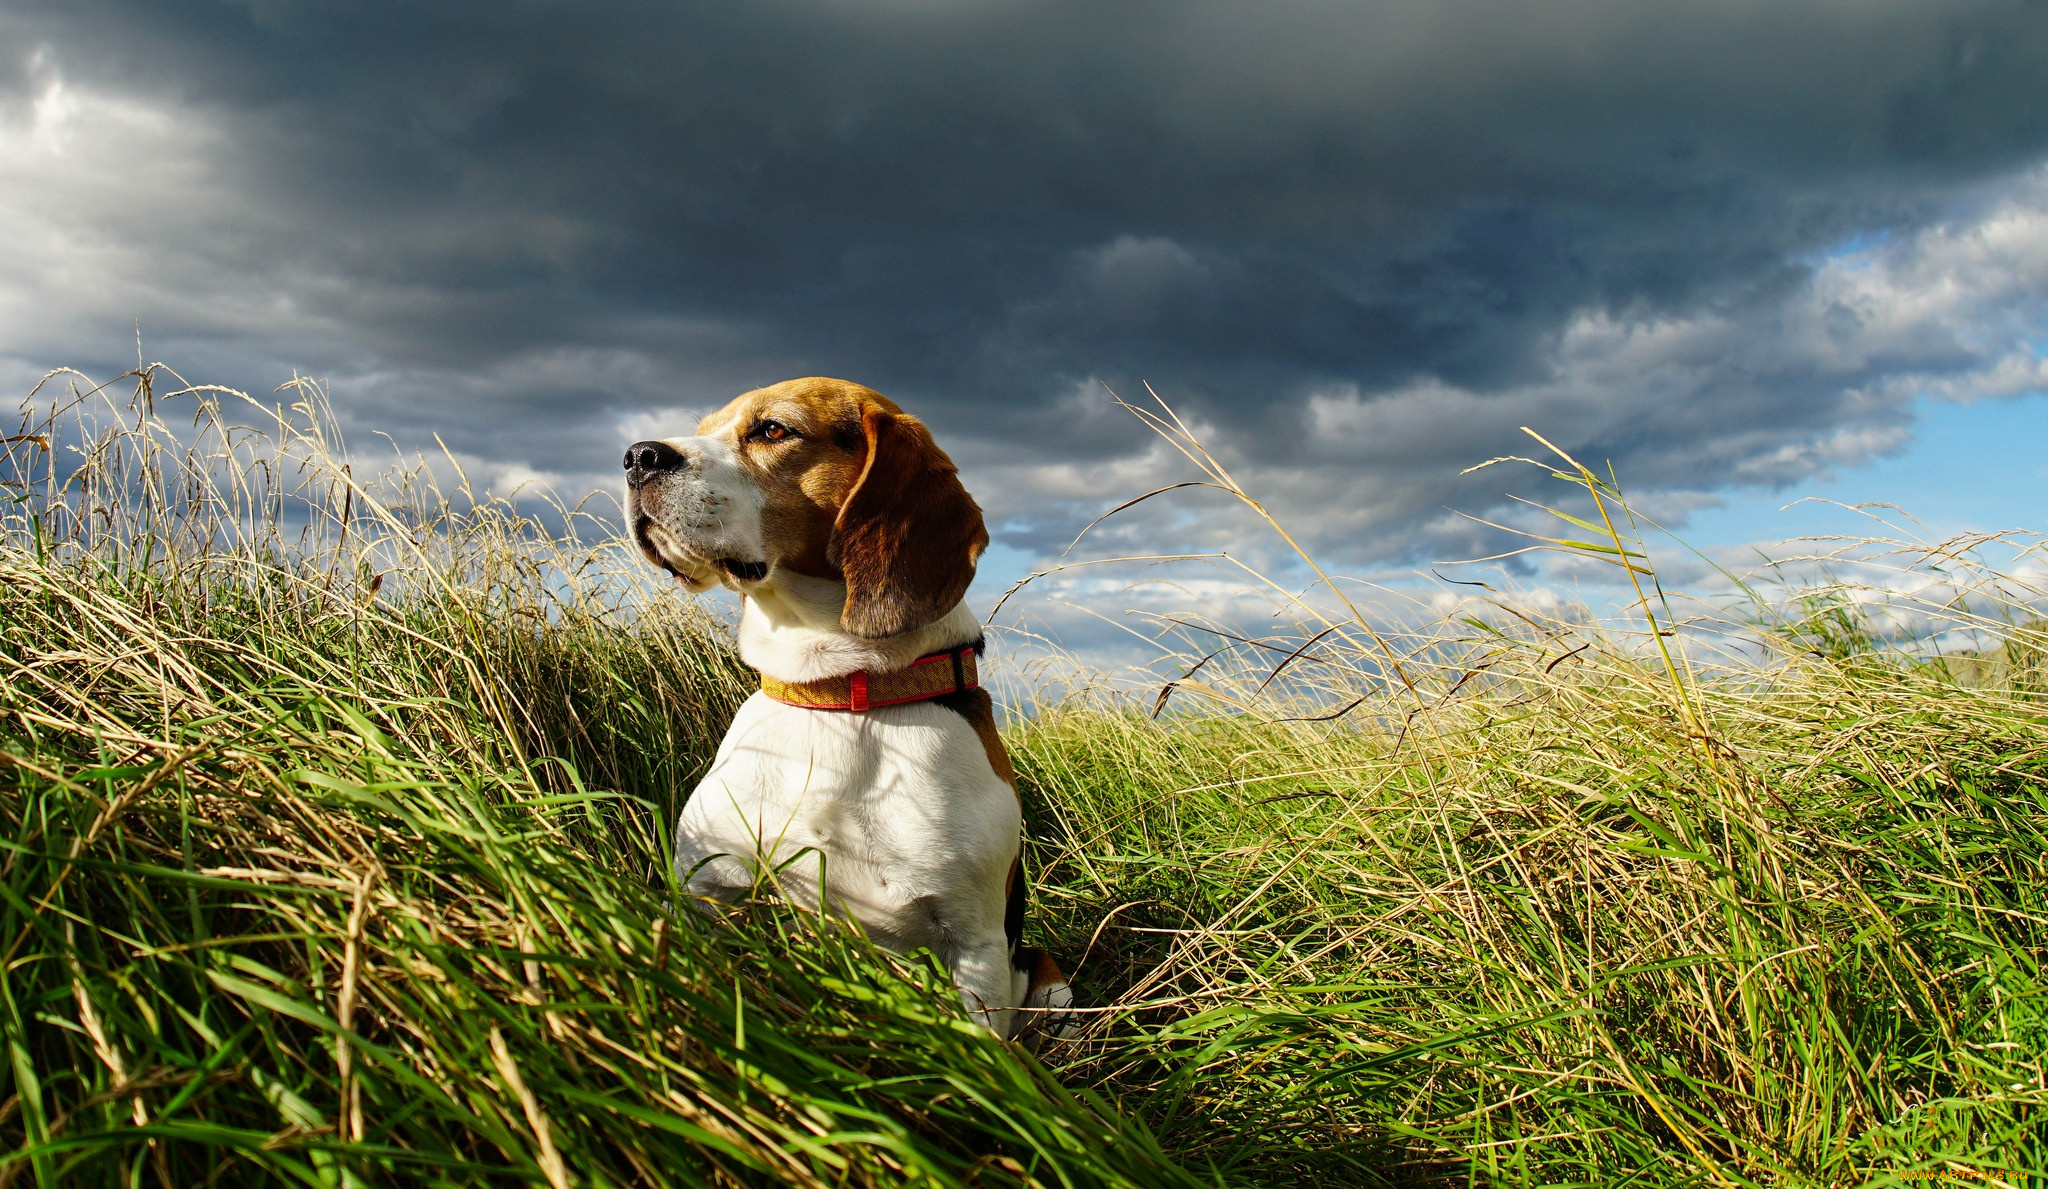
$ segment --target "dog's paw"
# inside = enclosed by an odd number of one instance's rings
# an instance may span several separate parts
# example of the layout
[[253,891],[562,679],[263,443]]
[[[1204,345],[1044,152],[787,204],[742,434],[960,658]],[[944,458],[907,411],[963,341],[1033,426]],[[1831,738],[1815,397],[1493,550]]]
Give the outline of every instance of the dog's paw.
[[1066,1040],[1079,1036],[1082,1022],[1080,1014],[1073,1011],[1074,995],[1070,985],[1049,953],[1037,948],[1020,948],[1014,953],[1013,962],[1018,1010],[1014,1012],[1010,1039],[1032,1048],[1045,1039]]

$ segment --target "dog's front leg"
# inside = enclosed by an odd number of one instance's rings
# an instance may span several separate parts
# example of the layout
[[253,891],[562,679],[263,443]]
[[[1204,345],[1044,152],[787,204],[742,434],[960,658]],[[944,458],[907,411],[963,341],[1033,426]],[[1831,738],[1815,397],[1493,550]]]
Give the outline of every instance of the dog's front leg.
[[714,917],[720,915],[718,905],[736,903],[751,892],[756,882],[748,865],[732,854],[718,851],[683,834],[679,823],[674,864],[677,877],[697,911]]
[[979,936],[957,948],[950,963],[956,987],[971,1018],[990,1029],[999,1037],[1008,1038],[1013,1021],[1014,990],[1007,943],[999,930],[991,936]]

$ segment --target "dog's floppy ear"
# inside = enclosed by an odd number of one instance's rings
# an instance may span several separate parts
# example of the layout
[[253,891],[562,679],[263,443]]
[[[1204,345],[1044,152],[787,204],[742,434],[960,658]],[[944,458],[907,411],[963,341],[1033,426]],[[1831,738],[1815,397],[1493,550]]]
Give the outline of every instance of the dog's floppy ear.
[[871,404],[863,410],[862,427],[867,443],[866,466],[839,510],[828,557],[844,574],[848,590],[840,622],[849,633],[866,638],[889,637],[939,619],[961,599],[974,576],[977,561],[989,540],[980,509],[958,480],[956,468],[918,419]]

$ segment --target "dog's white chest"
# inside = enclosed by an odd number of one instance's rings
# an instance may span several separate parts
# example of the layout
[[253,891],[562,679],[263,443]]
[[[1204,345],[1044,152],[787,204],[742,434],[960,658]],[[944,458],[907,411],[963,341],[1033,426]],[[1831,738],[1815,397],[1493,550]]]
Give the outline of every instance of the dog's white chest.
[[984,914],[983,901],[1000,931],[1001,899],[990,902],[989,889],[1002,889],[1018,844],[1021,823],[1014,793],[994,772],[974,728],[958,713],[930,702],[888,707],[858,714],[784,706],[757,692],[740,709],[707,776],[693,792],[678,821],[677,866],[696,890],[728,895],[753,885],[756,870],[779,870],[780,891],[799,902],[815,905],[821,879],[832,906],[861,920],[882,941],[904,947],[946,944],[943,932]]

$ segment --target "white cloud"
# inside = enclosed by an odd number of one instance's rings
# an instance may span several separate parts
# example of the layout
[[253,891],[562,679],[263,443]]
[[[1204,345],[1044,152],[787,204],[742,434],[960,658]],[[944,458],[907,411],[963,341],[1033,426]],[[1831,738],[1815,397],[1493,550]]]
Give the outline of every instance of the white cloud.
[[[2019,396],[2048,389],[2048,169],[2009,183],[1999,199],[1907,236],[1819,260],[1804,283],[1777,299],[1729,300],[1682,315],[1588,308],[1571,319],[1548,355],[1546,376],[1499,390],[1478,392],[1428,376],[1394,389],[1368,392],[1351,383],[1310,392],[1304,401],[1307,441],[1290,451],[1284,427],[1275,427],[1278,444],[1239,476],[1334,550],[1356,557],[1386,556],[1363,535],[1390,527],[1398,545],[1414,541],[1436,523],[1430,503],[1486,507],[1494,471],[1460,485],[1454,472],[1493,455],[1542,453],[1519,429],[1527,425],[1594,468],[1617,458],[1623,485],[1652,497],[1698,505],[1719,489],[1780,486],[1899,450],[1911,441],[1911,402],[1924,396],[1961,401]],[[1134,492],[1178,476],[1185,466],[1127,474],[1122,464],[1103,478]]]
[[203,112],[82,88],[69,82],[46,50],[31,57],[34,94],[26,104],[0,105],[0,225],[8,228],[7,250],[0,254],[0,352],[36,351],[48,358],[68,347],[103,355],[108,325],[173,321],[182,328],[231,335],[250,324],[276,325],[280,295],[249,286],[216,287],[222,257],[232,257],[264,221],[254,205],[214,168],[226,145],[223,129]]

